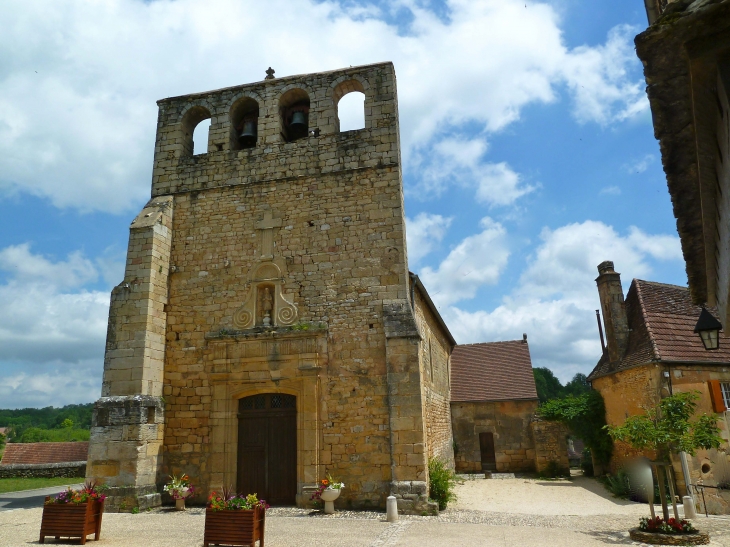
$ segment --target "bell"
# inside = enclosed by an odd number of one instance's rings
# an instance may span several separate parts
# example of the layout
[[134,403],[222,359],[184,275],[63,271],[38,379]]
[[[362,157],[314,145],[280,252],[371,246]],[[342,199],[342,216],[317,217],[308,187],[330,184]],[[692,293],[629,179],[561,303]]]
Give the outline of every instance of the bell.
[[293,113],[292,118],[290,125],[290,128],[298,132],[306,132],[307,126],[306,120],[305,113],[301,111],[297,111]]
[[256,123],[251,121],[252,122],[244,122],[243,127],[241,134],[237,138],[248,141],[252,140],[256,140]]

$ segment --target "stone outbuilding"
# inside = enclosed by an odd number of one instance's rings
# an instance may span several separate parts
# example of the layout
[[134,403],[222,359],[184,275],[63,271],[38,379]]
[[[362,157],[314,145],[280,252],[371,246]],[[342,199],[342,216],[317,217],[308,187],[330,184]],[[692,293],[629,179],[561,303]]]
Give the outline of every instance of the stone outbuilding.
[[[437,504],[428,501],[428,458],[434,455],[453,462],[450,413],[450,355],[454,342],[416,276],[408,274],[395,71],[391,62],[320,73],[276,78],[271,68],[260,82],[160,100],[152,179],[152,197],[131,224],[125,278],[112,291],[101,398],[95,403],[87,476],[109,484],[107,508],[159,505],[161,488],[169,475],[187,473],[196,487],[196,501],[202,502],[211,491],[228,485],[243,493],[257,493],[272,504],[307,506],[319,480],[328,473],[347,484],[336,504],[342,507],[384,507],[387,495],[396,494],[401,512],[434,512]],[[349,92],[364,95],[362,129],[340,132],[337,102]],[[197,124],[210,118],[206,153],[194,154],[193,134]]]
[[[535,420],[534,415],[538,405],[538,401],[527,338],[525,334],[522,340],[458,345],[454,349],[452,356],[451,412],[455,446],[455,466],[457,471],[466,473],[486,471],[507,472],[535,472],[538,453],[546,465],[551,458],[557,460],[562,467],[567,467],[567,448],[564,429],[556,424]],[[534,430],[537,426],[542,443],[537,451]],[[556,444],[552,448],[546,444]]]
[[[597,281],[606,335],[606,349],[588,378],[593,388],[600,392],[605,402],[607,424],[620,426],[628,416],[642,414],[659,403],[661,399],[674,393],[693,391],[699,392],[698,412],[716,415],[723,438],[729,439],[726,411],[730,405],[730,338],[721,330],[719,348],[707,351],[694,328],[702,308],[693,304],[689,289],[684,287],[634,279],[624,300],[620,277],[611,261],[605,261],[598,266],[599,275]],[[727,454],[730,447],[727,442],[718,450],[701,450],[693,457],[673,457],[673,466],[680,492],[685,493],[685,476],[693,483],[701,482],[711,486],[730,483],[730,459]],[[610,465],[614,474],[636,456],[643,455],[653,459],[655,454],[638,452],[622,443],[616,441]],[[715,490],[709,488],[704,492],[711,512],[726,512],[727,503],[720,498],[714,499]],[[718,313],[714,308],[707,308],[712,314]]]

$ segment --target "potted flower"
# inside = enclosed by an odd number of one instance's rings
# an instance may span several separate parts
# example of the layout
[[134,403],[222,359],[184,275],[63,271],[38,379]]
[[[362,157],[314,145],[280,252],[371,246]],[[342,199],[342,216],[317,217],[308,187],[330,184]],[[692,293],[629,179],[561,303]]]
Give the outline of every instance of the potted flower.
[[187,474],[184,474],[179,478],[174,475],[170,476],[170,480],[164,487],[164,491],[169,493],[171,497],[175,500],[175,509],[179,511],[185,510],[185,499],[193,495],[194,491],[194,488],[191,484]]
[[250,494],[245,496],[233,493],[225,487],[222,493],[212,492],[207,501],[204,535],[204,547],[208,547],[211,544],[218,544],[254,547],[256,540],[260,541],[259,547],[264,547],[265,510],[269,507],[264,500],[259,500],[256,494]]
[[44,503],[39,541],[43,544],[46,536],[54,536],[57,540],[62,537],[75,538],[80,538],[82,545],[86,543],[86,539],[89,534],[94,534],[94,540],[99,540],[104,506],[105,495],[101,492],[101,488],[97,488],[95,482],[86,482],[83,488],[75,491],[70,488],[54,497],[47,496]]
[[665,520],[658,516],[650,518],[645,517],[640,519],[639,528],[630,530],[630,536],[633,540],[653,544],[673,544],[692,545],[709,544],[709,534],[699,532],[688,520],[671,518]]
[[334,481],[331,475],[327,474],[327,478],[320,481],[320,484],[313,494],[310,499],[324,502],[324,512],[327,514],[332,514],[335,512],[334,507],[334,501],[339,497],[341,490],[345,486],[344,483],[338,481]]

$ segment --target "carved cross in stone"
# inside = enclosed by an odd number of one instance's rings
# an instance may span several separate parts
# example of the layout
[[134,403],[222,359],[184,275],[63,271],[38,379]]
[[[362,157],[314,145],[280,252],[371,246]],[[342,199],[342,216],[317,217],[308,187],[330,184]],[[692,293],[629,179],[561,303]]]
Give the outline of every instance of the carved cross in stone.
[[262,245],[261,250],[262,254],[261,258],[265,259],[269,259],[273,258],[273,229],[278,228],[282,226],[282,219],[273,219],[271,211],[265,211],[263,220],[256,223],[255,228],[262,231]]

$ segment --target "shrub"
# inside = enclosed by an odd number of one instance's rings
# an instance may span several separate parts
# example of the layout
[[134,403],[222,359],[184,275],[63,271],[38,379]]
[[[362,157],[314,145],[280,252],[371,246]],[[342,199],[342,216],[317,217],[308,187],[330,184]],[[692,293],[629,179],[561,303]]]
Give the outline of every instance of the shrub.
[[546,466],[538,475],[540,478],[547,479],[567,477],[571,476],[570,475],[570,469],[561,467],[559,463],[555,460],[550,460]]
[[444,510],[449,502],[456,500],[456,496],[453,490],[456,484],[456,477],[454,472],[446,467],[442,460],[435,458],[430,458],[428,463],[429,473],[429,494],[430,498],[437,502],[440,510]]
[[616,475],[612,475],[608,474],[599,479],[604,485],[608,491],[612,493],[615,497],[623,499],[630,499],[632,491],[628,474],[623,470],[619,470]]

